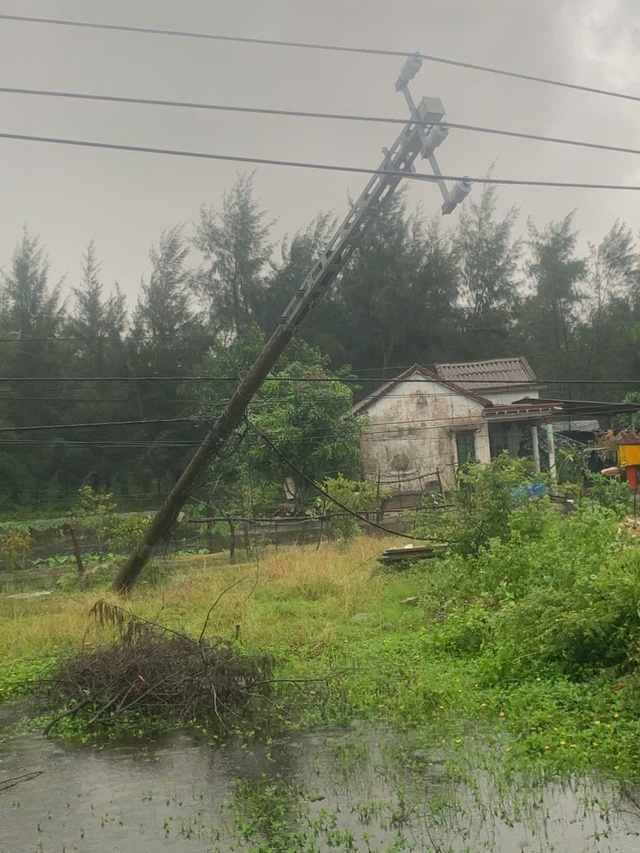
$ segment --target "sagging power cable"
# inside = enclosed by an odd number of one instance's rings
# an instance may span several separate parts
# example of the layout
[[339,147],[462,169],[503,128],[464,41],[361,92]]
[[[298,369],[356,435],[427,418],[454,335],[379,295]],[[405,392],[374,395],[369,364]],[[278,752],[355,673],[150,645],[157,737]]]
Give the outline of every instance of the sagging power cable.
[[395,531],[369,519],[355,512],[331,495],[303,472],[289,459],[280,450],[262,430],[249,421],[247,421],[249,428],[255,432],[293,471],[316,490],[321,495],[339,507],[345,512],[356,519],[382,531],[390,535],[397,536],[411,540],[428,541],[433,541],[434,537],[428,537],[406,534],[402,532]]

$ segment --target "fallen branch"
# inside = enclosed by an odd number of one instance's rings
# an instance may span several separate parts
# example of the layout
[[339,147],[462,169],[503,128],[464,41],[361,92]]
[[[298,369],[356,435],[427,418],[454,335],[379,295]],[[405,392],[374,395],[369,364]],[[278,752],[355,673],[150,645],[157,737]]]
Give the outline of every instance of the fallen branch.
[[0,792],[8,790],[24,782],[30,781],[45,773],[44,769],[23,774],[19,776],[3,780],[0,780]]

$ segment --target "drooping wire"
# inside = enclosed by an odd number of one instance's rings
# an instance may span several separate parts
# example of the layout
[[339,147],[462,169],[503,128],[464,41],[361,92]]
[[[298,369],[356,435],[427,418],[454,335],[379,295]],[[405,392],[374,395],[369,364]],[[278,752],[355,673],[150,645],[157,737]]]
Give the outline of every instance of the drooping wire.
[[249,426],[276,454],[285,463],[299,476],[323,496],[338,506],[344,511],[356,519],[389,534],[412,540],[430,541],[435,537],[425,537],[407,534],[397,531],[395,531],[369,519],[355,512],[340,501],[331,495],[303,472],[289,459],[282,452],[265,433],[252,423],[248,421]]
[[[106,95],[66,91],[33,89],[16,87],[0,87],[0,93],[106,103],[165,107],[227,112],[245,114],[367,123],[407,124],[409,120],[405,118],[337,113],[254,107],[148,98]],[[498,136],[600,150],[613,153],[640,154],[640,148],[610,145],[581,140],[570,139],[455,122],[444,121],[439,123],[441,127]],[[434,122],[415,120],[411,123],[420,126],[431,126]]]
[[94,428],[121,426],[141,426],[157,424],[184,423],[192,423],[196,426],[194,418],[186,417],[179,418],[162,418],[135,420],[109,421],[100,422],[34,425],[3,427],[0,428],[0,433],[50,430]]
[[301,161],[295,161],[261,157],[255,157],[143,146],[75,139],[0,132],[0,138],[15,141],[25,141],[82,148],[140,153],[195,159],[242,163],[355,174],[378,175],[382,177],[399,178],[421,182],[434,183],[441,181],[457,182],[464,181],[478,184],[548,188],[605,190],[610,191],[640,191],[640,185],[631,185],[596,183],[499,178],[489,176],[477,177],[454,175],[432,175],[420,172],[380,169]]
[[[184,376],[56,376],[0,376],[0,383],[59,382],[72,382],[81,384],[91,382],[170,382],[193,383],[220,382],[239,382],[241,377],[232,375],[211,375],[198,377]],[[431,381],[451,386],[456,384],[460,387],[470,385],[487,386],[487,379],[465,379],[458,383],[435,375],[432,379],[407,377],[400,380],[397,376],[338,377],[291,376],[269,375],[267,382],[322,383],[342,383],[359,385],[365,382],[383,384],[398,382],[410,384],[425,384]],[[536,387],[540,385],[565,384],[578,385],[640,385],[640,380],[620,379],[596,379],[563,377],[565,378],[537,378],[533,380],[519,381],[513,383],[505,382],[505,390],[509,390],[508,385],[515,384],[519,387]],[[492,387],[493,393],[501,389]]]
[[425,61],[521,80],[593,94],[633,101],[640,101],[640,96],[622,92],[577,84],[537,75],[528,74],[421,52],[339,45],[332,44],[209,33],[127,25],[122,25],[54,18],[4,14],[0,14],[0,19],[26,23],[33,23],[83,29],[122,32],[140,34],[165,36],[262,46],[281,47],[330,52],[406,58],[410,53]]

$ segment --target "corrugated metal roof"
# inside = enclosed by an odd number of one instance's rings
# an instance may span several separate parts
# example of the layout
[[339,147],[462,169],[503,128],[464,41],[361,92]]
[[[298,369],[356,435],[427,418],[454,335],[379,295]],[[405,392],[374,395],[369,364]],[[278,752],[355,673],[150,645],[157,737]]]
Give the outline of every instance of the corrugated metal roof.
[[488,390],[506,389],[515,387],[530,386],[538,382],[535,374],[525,357],[515,357],[482,361],[439,364],[435,365],[437,375],[448,381],[454,382],[460,386],[479,393]]

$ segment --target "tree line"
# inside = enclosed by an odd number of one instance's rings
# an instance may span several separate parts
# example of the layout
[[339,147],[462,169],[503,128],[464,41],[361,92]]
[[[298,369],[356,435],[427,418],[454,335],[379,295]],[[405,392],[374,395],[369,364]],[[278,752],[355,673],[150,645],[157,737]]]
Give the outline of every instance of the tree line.
[[[233,381],[193,382],[200,377],[235,377],[247,368],[337,225],[332,213],[320,213],[309,226],[276,243],[273,222],[256,197],[252,174],[240,176],[216,205],[203,205],[192,231],[178,226],[163,234],[151,249],[136,304],[130,311],[121,289],[104,283],[98,250],[93,242],[86,248],[78,281],[69,281],[65,300],[62,282],[51,281],[47,251],[39,238],[25,230],[1,276],[0,300],[0,508],[41,506],[76,492],[83,485],[117,494],[134,506],[146,507],[159,499],[181,471],[203,433],[205,421],[216,414],[233,388]],[[279,368],[292,378],[304,371],[333,380],[325,392],[297,390],[294,382],[268,385],[254,412],[263,425],[277,429],[308,476],[323,477],[357,472],[357,431],[341,426],[356,393],[365,393],[344,378],[394,375],[404,365],[526,355],[540,378],[550,380],[548,395],[619,401],[639,375],[640,259],[636,237],[627,225],[617,220],[599,243],[581,248],[571,212],[541,227],[528,222],[523,231],[516,208],[500,216],[495,188],[475,189],[452,229],[410,207],[401,192],[381,213],[351,259],[339,283],[306,319],[293,352]],[[303,438],[311,427],[318,433],[317,466],[307,464],[311,453]],[[263,475],[275,482],[285,474],[282,465],[264,462]],[[252,449],[255,466],[265,454],[256,440]],[[74,423],[106,424],[82,430],[61,426]],[[53,426],[61,429],[18,431],[17,426]],[[130,420],[153,421],[142,425],[107,425]],[[336,444],[321,448],[320,436]]]

